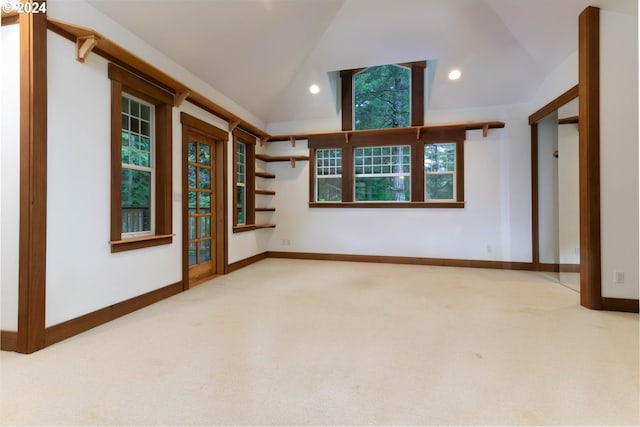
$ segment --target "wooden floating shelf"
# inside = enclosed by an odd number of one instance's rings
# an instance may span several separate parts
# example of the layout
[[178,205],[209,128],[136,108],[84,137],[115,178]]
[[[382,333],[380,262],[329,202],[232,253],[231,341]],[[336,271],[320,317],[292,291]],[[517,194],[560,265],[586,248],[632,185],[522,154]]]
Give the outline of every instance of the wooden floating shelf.
[[257,230],[258,229],[274,228],[277,226],[274,224],[250,224],[246,225],[237,225],[233,227],[233,233],[245,232]]
[[276,193],[275,191],[271,190],[262,190],[256,189],[255,192],[255,194],[264,195],[275,195]]
[[256,154],[255,157],[256,159],[267,162],[285,162],[289,161],[291,164],[291,168],[295,168],[296,161],[308,161],[310,156],[302,156],[298,155],[294,156],[273,156],[262,154]]
[[254,158],[267,162],[285,162],[293,160],[300,161],[309,160],[309,156],[298,156],[300,155],[292,156],[273,156],[262,154],[256,154]]
[[276,135],[265,138],[265,142],[283,141],[306,140],[310,137],[316,136],[333,135],[343,133],[345,137],[345,142],[349,142],[351,135],[372,133],[389,132],[391,133],[406,130],[414,131],[419,139],[423,130],[432,129],[440,129],[463,128],[466,130],[483,130],[483,137],[486,137],[489,129],[505,128],[505,123],[501,121],[484,121],[482,122],[467,122],[453,123],[431,124],[420,126],[415,126],[404,128],[397,128],[358,130],[353,130],[329,132],[301,134],[289,135]]
[[571,116],[573,117],[562,118],[558,120],[558,124],[577,124],[579,123],[579,119],[578,116]]
[[255,172],[255,176],[257,177],[269,179],[273,179],[276,178],[276,175],[271,173],[263,172]]
[[255,208],[255,211],[258,212],[275,212],[276,210],[276,208]]

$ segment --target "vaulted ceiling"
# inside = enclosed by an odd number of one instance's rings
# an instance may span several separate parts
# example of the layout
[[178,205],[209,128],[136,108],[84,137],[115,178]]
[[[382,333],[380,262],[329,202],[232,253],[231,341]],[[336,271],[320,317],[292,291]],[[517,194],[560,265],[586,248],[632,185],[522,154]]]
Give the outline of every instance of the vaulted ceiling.
[[[90,4],[183,66],[266,123],[329,118],[336,116],[336,70],[428,59],[431,84],[428,109],[462,108],[528,102],[546,75],[578,48],[577,22],[579,13],[589,4],[613,11],[637,15],[637,0],[196,0],[129,0],[125,1],[89,0]],[[461,69],[463,78],[454,82],[447,80],[447,74],[452,67]],[[307,89],[314,82],[322,89],[318,95],[311,95]]]

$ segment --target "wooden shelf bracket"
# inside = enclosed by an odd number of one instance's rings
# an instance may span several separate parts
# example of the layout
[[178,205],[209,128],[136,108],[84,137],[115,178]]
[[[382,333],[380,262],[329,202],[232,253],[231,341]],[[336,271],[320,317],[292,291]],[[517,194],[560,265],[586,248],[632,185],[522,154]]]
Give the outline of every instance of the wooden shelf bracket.
[[240,121],[239,120],[229,121],[229,131],[232,132],[235,130],[240,123]]
[[98,38],[94,35],[89,35],[82,37],[78,37],[76,41],[76,60],[82,63],[84,63],[86,59],[93,49],[98,43]]
[[189,96],[190,95],[190,91],[184,90],[186,91],[180,91],[176,92],[175,97],[175,105],[176,107],[180,107]]
[[296,140],[295,136],[291,136],[290,139],[291,145],[294,149],[296,145]]

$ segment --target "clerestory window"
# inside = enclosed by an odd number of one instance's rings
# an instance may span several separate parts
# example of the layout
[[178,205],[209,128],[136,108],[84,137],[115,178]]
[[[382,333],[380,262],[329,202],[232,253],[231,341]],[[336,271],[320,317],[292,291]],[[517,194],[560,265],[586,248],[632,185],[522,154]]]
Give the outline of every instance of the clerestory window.
[[391,64],[387,65],[370,67],[353,75],[353,89],[354,117],[353,122],[355,130],[407,127],[411,125],[411,71],[409,67]]
[[424,88],[426,61],[418,61],[409,63],[381,65],[364,68],[340,71],[342,86],[342,130],[354,130],[396,128],[401,128],[413,126],[420,126],[424,124]]

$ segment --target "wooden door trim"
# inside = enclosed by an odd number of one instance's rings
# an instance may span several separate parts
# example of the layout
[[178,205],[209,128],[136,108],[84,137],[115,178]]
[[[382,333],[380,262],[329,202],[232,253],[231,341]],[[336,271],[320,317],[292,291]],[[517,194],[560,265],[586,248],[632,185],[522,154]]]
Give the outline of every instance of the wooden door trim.
[[[188,170],[186,166],[188,162],[188,143],[190,136],[205,138],[213,142],[212,149],[215,153],[215,169],[212,178],[215,189],[214,194],[215,204],[214,223],[210,226],[215,227],[216,239],[212,249],[216,251],[216,257],[215,274],[224,274],[228,267],[227,242],[228,237],[227,222],[227,149],[228,133],[212,125],[183,112],[181,116],[182,130],[182,156],[181,161],[182,187],[182,264],[183,290],[189,289],[190,285],[189,278],[188,251]],[[201,282],[201,280],[194,280],[191,285]]]
[[531,139],[531,196],[532,204],[532,262],[534,271],[541,271],[539,259],[539,182],[538,169],[539,165],[538,150],[539,145],[538,122],[564,105],[576,98],[579,96],[578,84],[571,88],[529,116],[528,119],[530,125]]

